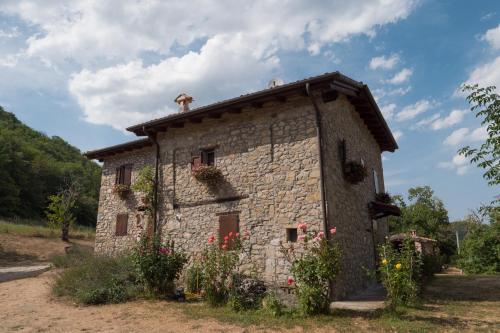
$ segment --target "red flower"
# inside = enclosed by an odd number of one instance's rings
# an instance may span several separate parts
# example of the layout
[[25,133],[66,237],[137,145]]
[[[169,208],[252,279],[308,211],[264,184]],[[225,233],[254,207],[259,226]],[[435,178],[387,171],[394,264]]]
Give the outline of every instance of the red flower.
[[337,230],[337,229],[338,228],[334,227],[330,229],[330,234],[336,234]]
[[170,249],[165,247],[161,247],[159,250],[160,253],[164,254],[168,254],[170,253]]
[[294,284],[295,282],[293,278],[289,277],[287,281],[287,284],[290,286]]
[[223,250],[226,250],[227,248],[227,244],[223,244],[222,247]]
[[215,236],[211,235],[208,239],[208,243],[211,244],[215,241]]
[[237,236],[237,238],[241,235],[237,232],[235,235],[236,238]]
[[232,237],[233,236],[233,232],[230,232],[229,235],[229,237]]
[[226,235],[224,238],[224,242],[225,240],[227,242],[229,239],[228,235],[227,237]]
[[307,225],[304,223],[299,223],[297,226],[297,228],[304,232],[304,233],[307,232]]

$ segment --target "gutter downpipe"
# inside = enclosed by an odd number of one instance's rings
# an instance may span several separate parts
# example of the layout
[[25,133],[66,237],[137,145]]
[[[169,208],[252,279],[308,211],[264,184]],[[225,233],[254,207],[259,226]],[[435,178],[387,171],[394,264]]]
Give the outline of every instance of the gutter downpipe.
[[330,237],[328,230],[328,221],[326,200],[325,179],[324,181],[323,145],[321,123],[321,116],[319,108],[316,101],[313,96],[311,91],[309,82],[307,82],[305,86],[306,93],[310,100],[315,110],[315,124],[317,137],[318,147],[318,155],[320,171],[320,196],[321,206],[325,236],[328,240]]
[[156,133],[147,132],[145,129],[145,126],[143,126],[143,130],[154,144],[156,148],[155,163],[155,177],[153,195],[153,234],[156,235],[157,231],[157,223],[158,217],[157,218],[158,197],[158,188],[159,170],[160,148],[156,137]]

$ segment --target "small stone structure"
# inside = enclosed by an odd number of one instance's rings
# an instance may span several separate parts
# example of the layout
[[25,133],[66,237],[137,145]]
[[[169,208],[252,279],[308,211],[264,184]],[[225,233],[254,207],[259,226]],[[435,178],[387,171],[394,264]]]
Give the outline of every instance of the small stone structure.
[[[379,211],[375,218],[369,207],[378,191],[384,191],[381,152],[397,150],[396,143],[367,87],[336,72],[272,88],[192,110],[185,103],[193,98],[182,93],[182,112],[129,128],[135,134],[149,138],[86,153],[88,157],[104,161],[103,167],[97,225],[95,251],[100,254],[112,254],[129,250],[152,223],[145,213],[139,210],[140,193],[130,193],[124,200],[112,192],[116,183],[133,184],[139,170],[147,165],[158,166],[158,188],[157,223],[160,234],[175,240],[177,246],[194,255],[202,251],[209,236],[233,230],[249,234],[249,248],[242,256],[243,270],[257,274],[269,285],[285,287],[290,268],[280,251],[280,244],[297,240],[297,223],[306,222],[310,229],[321,231],[336,226],[338,231],[334,239],[343,249],[343,269],[334,288],[334,298],[341,298],[366,286],[368,279],[366,270],[375,268],[375,246],[387,236],[388,229],[384,213]],[[346,160],[361,163],[367,170],[367,177],[359,184],[351,184],[344,178],[343,165]],[[222,176],[215,186],[208,186],[196,180],[192,175],[200,165],[211,165],[219,170]]]

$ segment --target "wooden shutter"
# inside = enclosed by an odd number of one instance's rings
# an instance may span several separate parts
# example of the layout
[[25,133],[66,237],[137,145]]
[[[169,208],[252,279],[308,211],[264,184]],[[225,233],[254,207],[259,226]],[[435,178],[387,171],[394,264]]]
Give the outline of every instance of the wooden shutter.
[[[222,245],[224,242],[224,237],[228,236],[231,232],[234,234],[238,232],[239,232],[239,215],[237,214],[227,214],[223,215],[219,215],[219,238]],[[231,243],[229,243],[229,248],[231,248]]]
[[124,172],[123,179],[123,184],[127,185],[131,185],[131,180],[132,166],[130,163],[129,165],[125,165],[124,167],[123,174]]
[[201,164],[201,158],[200,156],[196,156],[192,158],[191,166],[191,170],[196,170]]
[[115,184],[120,184],[121,182],[121,167],[117,167],[119,168],[116,168],[115,180]]
[[128,214],[126,213],[122,213],[117,215],[116,223],[115,234],[117,236],[123,236],[127,235],[128,219]]

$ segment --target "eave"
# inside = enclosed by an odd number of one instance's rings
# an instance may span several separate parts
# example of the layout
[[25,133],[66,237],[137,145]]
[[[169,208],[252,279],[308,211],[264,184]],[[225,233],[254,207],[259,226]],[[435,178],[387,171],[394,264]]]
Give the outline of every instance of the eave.
[[152,147],[153,145],[149,138],[146,138],[112,146],[101,149],[86,152],[83,155],[90,159],[96,159],[102,162],[104,158],[112,156],[118,154],[143,148],[148,147]]

